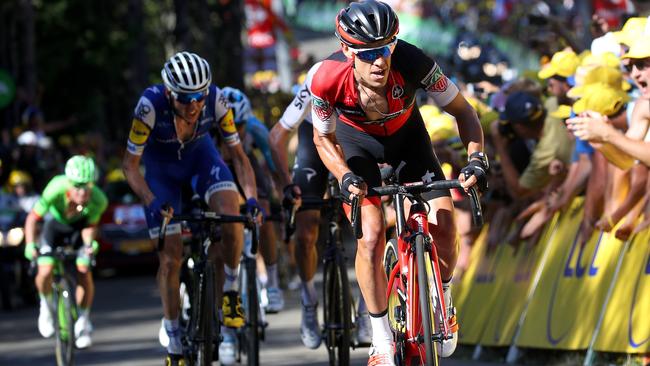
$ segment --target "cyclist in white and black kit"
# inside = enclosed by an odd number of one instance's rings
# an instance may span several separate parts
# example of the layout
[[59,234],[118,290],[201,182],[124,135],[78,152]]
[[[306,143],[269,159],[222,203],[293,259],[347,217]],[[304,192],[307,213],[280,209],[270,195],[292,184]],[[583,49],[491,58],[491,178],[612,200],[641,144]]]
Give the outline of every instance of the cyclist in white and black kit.
[[[307,74],[305,81],[270,133],[271,149],[283,190],[285,203],[295,203],[302,198],[313,199],[322,199],[326,190],[329,172],[320,159],[313,141],[313,128],[311,118],[311,95],[309,90],[312,74],[318,68],[314,66]],[[314,278],[317,268],[317,251],[315,247],[319,232],[320,206],[303,205],[296,215],[296,260],[301,281],[301,301],[302,305],[301,336],[304,345],[311,349],[318,348],[321,342],[321,331],[318,323],[317,310],[318,297],[314,283]],[[357,338],[360,343],[370,343],[370,326],[365,303],[361,297],[359,304],[357,324]],[[289,135],[298,128],[298,147],[291,176],[288,167],[287,147]]]

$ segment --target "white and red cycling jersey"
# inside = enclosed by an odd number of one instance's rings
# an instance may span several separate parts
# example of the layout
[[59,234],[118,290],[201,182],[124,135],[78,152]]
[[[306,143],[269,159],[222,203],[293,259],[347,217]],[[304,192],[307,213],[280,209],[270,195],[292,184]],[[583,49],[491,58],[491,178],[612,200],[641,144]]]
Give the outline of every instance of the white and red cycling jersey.
[[389,108],[387,115],[377,120],[369,120],[361,106],[359,94],[354,76],[353,59],[349,59],[340,51],[333,54],[327,59],[315,65],[314,73],[311,79],[312,111],[313,126],[321,133],[331,133],[335,131],[337,116],[344,123],[372,135],[387,136],[392,135],[409,121],[415,107],[415,95],[418,88],[426,90],[439,107],[443,107],[450,103],[459,92],[455,84],[449,80],[436,62],[417,47],[407,42],[399,40],[392,55],[386,91],[386,97]]

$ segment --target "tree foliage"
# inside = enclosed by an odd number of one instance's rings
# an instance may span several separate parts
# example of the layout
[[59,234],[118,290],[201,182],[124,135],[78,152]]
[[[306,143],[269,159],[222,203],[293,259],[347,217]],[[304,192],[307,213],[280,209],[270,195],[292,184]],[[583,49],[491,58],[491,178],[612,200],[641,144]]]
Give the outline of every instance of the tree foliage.
[[[160,68],[167,57],[181,49],[199,53],[211,63],[215,82],[240,86],[244,83],[241,68],[241,43],[239,35],[243,17],[241,1],[199,0],[188,2],[181,0],[126,0],[122,1],[100,0],[14,0],[0,6],[1,19],[9,21],[0,26],[0,48],[14,54],[10,56],[0,56],[0,67],[9,71],[28,94],[37,95],[42,91],[40,105],[49,120],[74,115],[81,121],[74,127],[80,130],[90,129],[104,133],[107,139],[121,139],[129,128],[132,111],[139,95],[146,86],[160,82]],[[29,43],[25,39],[25,29],[33,29],[33,67],[27,59]],[[32,20],[25,16],[25,9],[31,6]],[[28,85],[28,80],[36,74],[36,85]]]

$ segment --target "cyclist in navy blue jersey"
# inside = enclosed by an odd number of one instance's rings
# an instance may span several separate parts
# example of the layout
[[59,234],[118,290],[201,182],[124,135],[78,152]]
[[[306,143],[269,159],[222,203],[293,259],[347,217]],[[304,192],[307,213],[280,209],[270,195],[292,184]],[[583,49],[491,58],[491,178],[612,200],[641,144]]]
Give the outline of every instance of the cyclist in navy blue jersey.
[[[129,184],[144,204],[151,240],[157,240],[164,212],[162,207],[168,203],[176,213],[181,211],[181,192],[183,185],[192,182],[194,191],[205,200],[211,210],[222,214],[239,215],[239,195],[231,172],[222,159],[209,134],[212,128],[217,127],[222,136],[246,196],[249,208],[257,207],[257,193],[254,173],[237,134],[231,109],[220,89],[211,84],[211,72],[208,62],[194,53],[180,52],[168,59],[161,72],[164,84],[151,86],[145,90],[136,106],[123,164],[123,168]],[[167,227],[164,249],[159,253],[160,264],[158,278],[164,316],[159,338],[167,348],[167,365],[184,365],[178,320],[179,312],[179,273],[182,259],[181,224],[173,223]],[[238,293],[238,268],[243,245],[243,224],[222,224],[222,245],[213,245],[209,254],[218,264],[224,263],[224,269],[217,268],[218,284],[224,274],[222,316],[224,326],[230,328],[242,327],[245,323]],[[234,339],[224,338],[219,353],[222,364],[235,363]],[[139,168],[141,159],[145,167],[144,177]]]

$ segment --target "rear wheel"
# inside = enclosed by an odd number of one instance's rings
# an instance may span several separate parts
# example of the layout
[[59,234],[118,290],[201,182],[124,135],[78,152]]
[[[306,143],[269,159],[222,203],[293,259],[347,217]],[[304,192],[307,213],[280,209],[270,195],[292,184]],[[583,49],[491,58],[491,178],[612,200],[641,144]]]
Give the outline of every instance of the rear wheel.
[[74,332],[74,313],[75,305],[74,294],[71,290],[71,285],[66,279],[62,279],[54,291],[55,317],[56,356],[57,366],[73,366],[74,360],[75,335]]
[[427,273],[429,268],[431,268],[431,262],[428,255],[425,253],[423,235],[416,235],[415,240],[416,250],[418,289],[421,320],[421,328],[418,333],[418,337],[422,337],[421,342],[418,346],[420,355],[421,363],[430,366],[438,365],[437,360],[438,359],[436,347],[434,347],[432,320],[432,309],[430,293],[429,280]]
[[215,306],[214,299],[215,295],[214,272],[214,267],[211,261],[206,261],[204,270],[200,276],[198,290],[199,288],[198,299],[199,306],[197,307],[196,318],[199,322],[196,326],[198,336],[195,340],[198,345],[197,354],[197,364],[200,366],[208,366],[212,364],[213,358],[213,327],[215,323]]
[[326,262],[324,272],[324,305],[325,339],[328,350],[330,365],[348,365],[350,357],[351,329],[351,303],[347,273],[345,263],[340,257]]

